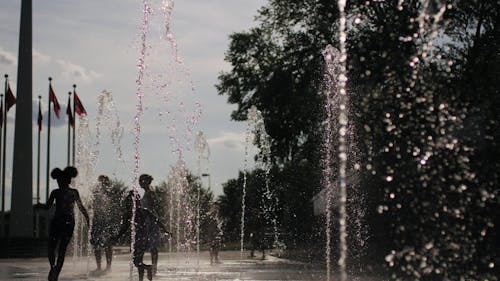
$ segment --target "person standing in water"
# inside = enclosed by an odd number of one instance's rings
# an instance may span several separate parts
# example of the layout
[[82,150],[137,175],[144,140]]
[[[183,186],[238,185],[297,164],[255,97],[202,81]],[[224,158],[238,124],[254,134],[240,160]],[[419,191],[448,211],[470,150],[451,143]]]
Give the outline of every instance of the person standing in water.
[[[157,196],[153,190],[151,186],[153,179],[151,175],[146,174],[142,174],[139,178],[139,184],[141,188],[145,191],[140,203],[142,209],[146,209],[156,217],[158,217],[157,207],[158,207]],[[158,224],[149,224],[148,227],[149,227],[148,232],[150,236],[149,239],[149,247],[151,255],[152,263],[152,269],[153,275],[156,275],[157,270],[158,258],[158,249],[161,244],[161,232],[160,228]]]
[[[69,187],[71,180],[76,177],[78,173],[76,167],[68,166],[63,170],[56,168],[52,170],[51,177],[57,181],[59,188],[52,191],[46,204],[41,204],[38,206],[48,210],[55,203],[56,207],[54,216],[51,220],[50,225],[48,247],[48,257],[50,265],[50,271],[48,277],[48,281],[57,281],[64,263],[65,255],[67,246],[72,236],[75,224],[74,206],[75,202],[85,218],[88,226],[89,222],[89,217],[87,212],[81,201],[78,190]],[[56,260],[56,248],[58,248],[57,261]]]
[[160,232],[158,235],[161,235],[160,229],[163,230],[164,235],[170,235],[166,229],[166,228],[150,210],[142,207],[141,201],[138,196],[134,191],[130,191],[125,200],[125,211],[120,231],[112,240],[117,240],[131,229],[132,216],[134,216],[134,227],[135,231],[133,247],[133,264],[138,268],[139,281],[143,281],[145,272],[146,272],[148,281],[153,279],[153,265],[144,263],[143,258],[146,251],[151,251],[153,247],[157,247],[156,241],[160,239],[156,237],[156,231]]
[[116,235],[119,227],[120,219],[120,208],[121,192],[113,192],[110,179],[104,175],[100,175],[98,178],[98,184],[93,193],[92,208],[93,214],[91,236],[90,242],[93,247],[97,266],[96,272],[101,271],[101,260],[102,252],[104,249],[106,260],[106,271],[110,270],[113,256],[113,242],[111,238]]
[[214,204],[210,209],[205,219],[205,236],[206,242],[209,247],[210,263],[211,265],[220,263],[219,256],[219,251],[222,246],[222,230],[220,226],[218,211],[218,206]]

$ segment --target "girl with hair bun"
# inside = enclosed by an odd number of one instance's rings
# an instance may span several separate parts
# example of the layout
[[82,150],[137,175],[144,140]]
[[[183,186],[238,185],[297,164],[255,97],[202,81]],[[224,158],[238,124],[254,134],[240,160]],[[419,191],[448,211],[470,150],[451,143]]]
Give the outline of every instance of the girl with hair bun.
[[[81,201],[78,190],[69,187],[71,180],[76,177],[78,173],[76,167],[68,166],[63,170],[56,168],[52,170],[51,177],[57,181],[59,188],[52,191],[48,201],[43,207],[48,210],[55,202],[56,208],[54,216],[51,220],[49,233],[48,250],[48,257],[51,268],[48,278],[49,281],[57,281],[58,277],[63,265],[67,246],[72,236],[75,224],[74,213],[75,202],[86,219],[87,224],[89,224],[89,217],[87,212]],[[57,264],[55,253],[58,245]]]

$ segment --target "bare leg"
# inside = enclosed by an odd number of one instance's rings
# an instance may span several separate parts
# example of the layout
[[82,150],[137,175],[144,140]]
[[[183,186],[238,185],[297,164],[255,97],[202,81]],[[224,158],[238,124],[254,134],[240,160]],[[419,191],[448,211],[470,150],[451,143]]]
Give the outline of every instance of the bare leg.
[[71,237],[65,237],[60,241],[59,246],[59,248],[57,260],[57,263],[55,267],[56,271],[55,278],[54,280],[58,281],[58,277],[62,269],[64,263],[66,250],[67,246],[69,243]]
[[214,249],[215,263],[219,264],[217,263],[220,263],[219,260],[218,256],[219,252],[219,250],[217,247]]
[[214,251],[212,245],[209,250],[210,258],[210,264],[212,265],[214,262]]
[[152,269],[153,276],[154,274],[155,276],[157,272],[158,256],[158,249],[156,248],[152,248],[154,249],[151,249]]
[[144,265],[142,266],[146,269],[147,273],[147,276],[148,280],[152,280],[153,276],[153,274],[152,265]]
[[140,264],[142,265],[140,265],[136,268],[138,268],[138,271],[139,281],[143,281],[144,277],[144,265]]
[[152,265],[151,265],[142,264],[138,266],[139,277],[139,281],[143,281],[144,279],[144,271],[146,270],[148,280],[152,280],[153,276],[152,269]]
[[106,246],[105,250],[107,266],[106,267],[107,270],[111,268],[112,259],[113,255],[113,250],[111,245],[107,245],[109,246]]
[[48,280],[51,281],[55,280],[57,271],[55,265],[55,254],[57,243],[57,238],[51,235],[49,238],[48,245],[48,257],[50,265],[50,271],[48,276]]
[[143,281],[144,275],[144,271],[145,267],[143,263],[143,260],[144,252],[135,250],[137,251],[134,251],[133,261],[134,265],[138,268],[139,277],[139,281]]
[[48,247],[48,257],[51,268],[55,266],[55,252],[57,244],[57,238],[52,236],[50,238],[49,236]]
[[94,252],[97,266],[97,270],[101,270],[101,258],[102,252],[100,247],[96,246],[95,248],[94,246]]

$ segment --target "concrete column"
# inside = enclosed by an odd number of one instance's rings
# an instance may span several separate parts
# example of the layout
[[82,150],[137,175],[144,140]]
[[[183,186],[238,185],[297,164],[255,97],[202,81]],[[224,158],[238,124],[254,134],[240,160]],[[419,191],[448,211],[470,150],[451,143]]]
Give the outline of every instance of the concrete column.
[[33,201],[32,166],[33,162],[32,147],[32,132],[33,128],[32,111],[32,0],[22,0],[21,9],[20,34],[18,57],[17,94],[15,124],[12,187],[11,215],[9,224],[10,232],[9,230],[10,237],[17,238],[31,238],[34,236],[33,227]]

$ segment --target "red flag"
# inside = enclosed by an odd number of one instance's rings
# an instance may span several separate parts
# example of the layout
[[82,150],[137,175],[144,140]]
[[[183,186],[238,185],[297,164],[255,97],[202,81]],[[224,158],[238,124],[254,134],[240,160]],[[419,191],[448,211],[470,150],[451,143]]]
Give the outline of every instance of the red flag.
[[70,100],[71,101],[70,97],[68,97],[68,103],[66,111],[66,113],[68,116],[68,120],[71,126],[74,127],[74,120],[71,108]]
[[41,104],[39,103],[38,119],[37,122],[38,126],[38,130],[41,131],[42,129],[42,122],[43,118],[41,108]]
[[49,103],[53,101],[54,111],[57,117],[58,118],[59,118],[60,106],[58,102],[57,98],[53,90],[51,84],[49,87]]
[[6,110],[8,113],[8,111],[16,102],[16,98],[13,94],[11,90],[9,83],[7,86],[7,91],[5,99],[6,105]]
[[74,107],[75,113],[81,116],[88,114],[86,112],[86,111],[77,94],[75,90],[74,93]]

